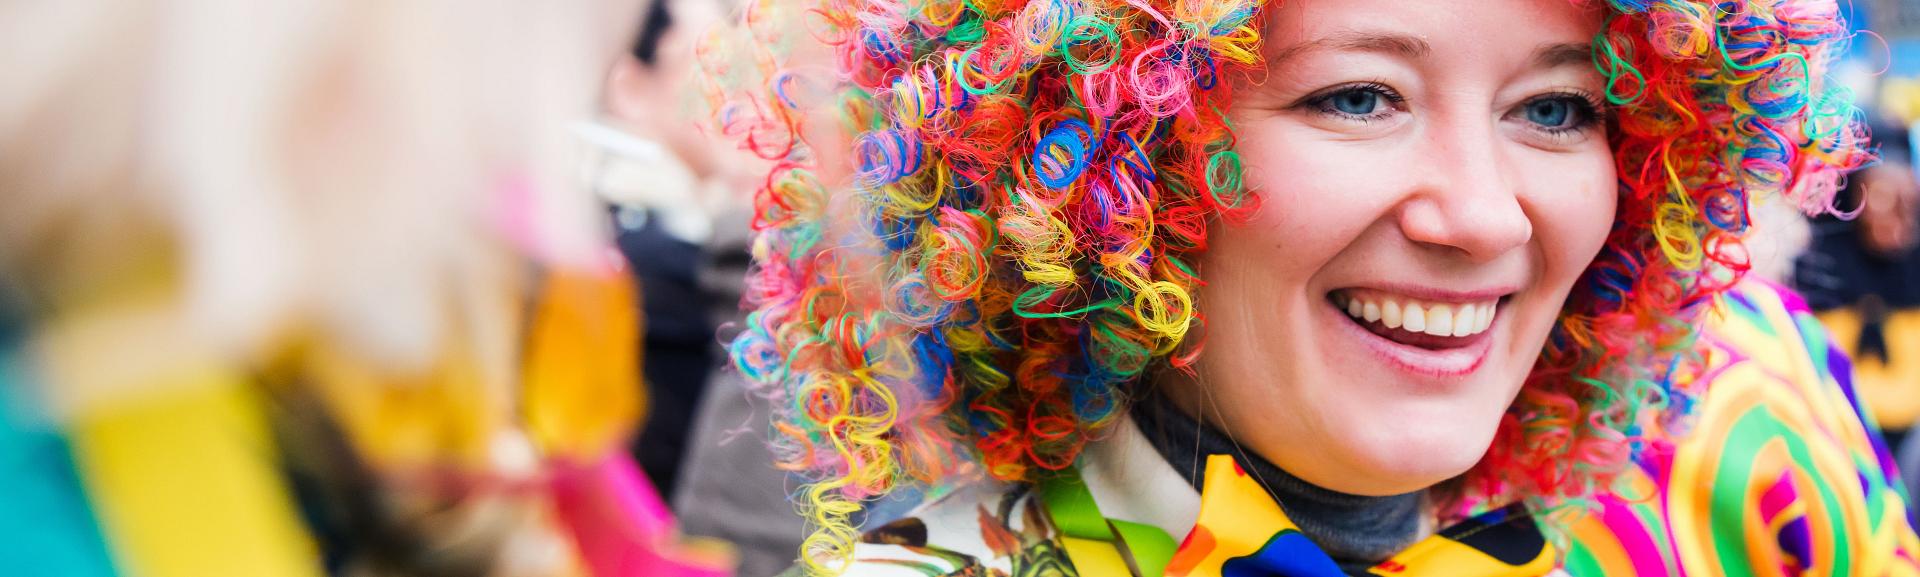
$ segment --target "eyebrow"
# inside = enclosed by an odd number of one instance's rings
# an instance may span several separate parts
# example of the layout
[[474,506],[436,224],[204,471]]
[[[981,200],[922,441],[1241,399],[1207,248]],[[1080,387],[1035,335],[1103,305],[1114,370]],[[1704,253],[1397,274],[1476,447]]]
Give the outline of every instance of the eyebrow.
[[1333,33],[1310,42],[1298,44],[1281,49],[1272,54],[1269,60],[1270,64],[1278,64],[1301,54],[1320,50],[1374,52],[1404,57],[1410,59],[1419,59],[1431,52],[1431,47],[1426,41],[1412,36],[1396,34],[1354,31],[1348,30]]
[[[1430,44],[1419,38],[1408,35],[1347,30],[1334,33],[1315,40],[1286,47],[1276,51],[1269,58],[1269,64],[1278,64],[1304,53],[1323,50],[1369,52],[1380,53],[1412,59],[1422,59],[1431,52]],[[1560,43],[1542,45],[1534,51],[1531,64],[1536,69],[1547,69],[1574,64],[1587,64],[1592,62],[1592,47],[1590,43]]]
[[1562,43],[1543,45],[1535,50],[1533,58],[1533,67],[1541,69],[1555,68],[1572,64],[1586,65],[1593,63],[1593,49],[1591,43]]

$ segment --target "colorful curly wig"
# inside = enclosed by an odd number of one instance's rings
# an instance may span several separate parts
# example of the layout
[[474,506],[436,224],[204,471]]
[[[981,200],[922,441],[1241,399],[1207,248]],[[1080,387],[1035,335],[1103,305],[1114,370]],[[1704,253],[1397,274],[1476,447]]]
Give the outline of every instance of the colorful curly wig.
[[[819,157],[801,136],[804,82],[768,49],[760,53],[758,90],[720,98],[719,125],[776,166],[758,193],[750,317],[731,347],[738,368],[777,401],[773,427],[784,466],[813,475],[797,500],[816,526],[802,557],[817,572],[832,572],[857,535],[848,518],[866,498],[977,466],[998,479],[1025,481],[1065,468],[1120,415],[1132,384],[1153,367],[1185,368],[1199,355],[1196,254],[1206,248],[1209,225],[1256,211],[1260,196],[1244,188],[1227,111],[1234,81],[1260,69],[1263,0],[820,0],[805,13],[812,34],[832,47],[845,88],[837,103],[853,134],[854,183],[844,187],[815,176]],[[1824,71],[1848,38],[1832,0],[1616,1],[1593,46],[1611,105],[1609,135],[1618,166],[1620,210],[1604,248],[1571,295],[1526,385],[1504,418],[1492,449],[1465,481],[1467,496],[1567,501],[1605,489],[1644,444],[1646,424],[1679,429],[1694,398],[1700,359],[1692,348],[1705,311],[1748,269],[1742,242],[1752,201],[1770,194],[1790,197],[1806,212],[1829,211],[1839,178],[1871,159],[1851,96],[1825,85]],[[768,1],[749,7],[746,23],[764,46],[777,46],[783,7]],[[711,77],[734,73],[710,58]]]

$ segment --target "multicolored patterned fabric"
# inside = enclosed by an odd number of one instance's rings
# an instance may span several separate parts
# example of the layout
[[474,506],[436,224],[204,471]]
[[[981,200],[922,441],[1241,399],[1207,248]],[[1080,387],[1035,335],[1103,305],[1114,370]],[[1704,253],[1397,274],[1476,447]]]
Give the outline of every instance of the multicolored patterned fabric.
[[1599,510],[1574,522],[1566,569],[1576,576],[1759,575],[1919,575],[1914,556],[1920,545],[1907,517],[1893,461],[1855,392],[1847,359],[1799,298],[1770,287],[1750,283],[1731,294],[1702,340],[1710,382],[1692,432],[1679,442],[1657,442],[1648,448],[1628,486],[1600,498]]
[[[1341,577],[1348,575],[1289,519],[1263,486],[1229,456],[1215,454],[1208,459],[1200,517],[1166,570],[1167,577]],[[1444,529],[1367,570],[1361,575],[1404,576],[1540,577],[1554,569],[1554,554],[1525,508],[1511,507],[1484,513]]]
[[[848,573],[857,577],[1066,576],[1205,577],[1346,577],[1348,573],[1298,529],[1259,483],[1228,455],[1209,456],[1198,522],[1177,549],[1165,530],[1150,525],[1103,516],[1084,484],[1074,477],[1052,480],[1035,491],[1008,486],[991,509],[983,502],[970,501],[985,494],[976,488],[951,495],[913,515],[869,533],[856,550],[856,569]],[[1541,577],[1553,571],[1555,556],[1528,512],[1516,506],[1485,513],[1444,529],[1358,575],[1388,577]],[[972,520],[955,514],[969,506],[977,512]]]

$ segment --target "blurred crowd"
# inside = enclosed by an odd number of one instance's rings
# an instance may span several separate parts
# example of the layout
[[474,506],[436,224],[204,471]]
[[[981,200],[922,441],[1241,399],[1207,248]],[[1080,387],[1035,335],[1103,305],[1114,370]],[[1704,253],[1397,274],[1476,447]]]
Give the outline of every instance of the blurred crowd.
[[[0,566],[23,575],[636,575],[770,576],[792,565],[806,531],[789,495],[803,481],[775,468],[766,443],[767,400],[750,394],[726,357],[749,263],[751,196],[767,168],[716,128],[716,110],[701,88],[703,49],[746,8],[729,0],[273,2],[209,0],[189,3],[17,2],[0,4],[0,396]],[[1754,270],[1802,292],[1855,362],[1855,381],[1910,472],[1920,465],[1920,291],[1920,189],[1912,128],[1920,118],[1920,70],[1901,70],[1907,40],[1898,22],[1876,25],[1888,42],[1860,42],[1849,77],[1871,118],[1882,161],[1849,180],[1841,202],[1855,217],[1804,219],[1788,206],[1761,212]],[[867,516],[900,515],[911,498],[872,507]]]

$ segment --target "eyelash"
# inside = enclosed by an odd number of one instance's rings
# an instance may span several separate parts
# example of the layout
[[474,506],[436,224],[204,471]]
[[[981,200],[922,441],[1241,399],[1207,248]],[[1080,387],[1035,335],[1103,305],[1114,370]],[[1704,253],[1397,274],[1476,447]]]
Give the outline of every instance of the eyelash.
[[[1310,108],[1316,113],[1365,123],[1376,122],[1400,107],[1407,99],[1388,85],[1377,81],[1367,81],[1339,85],[1322,90],[1300,100],[1294,108]],[[1573,112],[1579,117],[1579,121],[1570,126],[1554,128],[1540,127],[1535,129],[1552,136],[1561,137],[1603,124],[1607,118],[1608,109],[1591,93],[1578,90],[1567,90],[1540,95],[1529,99],[1520,104],[1520,110],[1542,101],[1567,98],[1576,108]],[[1387,109],[1367,115],[1355,115],[1337,110],[1333,105],[1333,98],[1354,91],[1373,92],[1391,104]]]
[[1556,128],[1539,127],[1535,129],[1550,135],[1558,137],[1586,130],[1604,123],[1607,118],[1608,109],[1599,101],[1598,97],[1588,92],[1577,90],[1566,90],[1533,97],[1520,104],[1520,110],[1539,102],[1550,100],[1567,100],[1577,108],[1573,111],[1581,119],[1571,126]]
[[[1321,90],[1302,99],[1295,107],[1311,107],[1315,113],[1367,123],[1382,119],[1406,101],[1405,97],[1386,84],[1376,81],[1366,81],[1340,85]],[[1358,91],[1372,92],[1385,99],[1390,105],[1387,109],[1368,115],[1354,115],[1337,110],[1333,105],[1333,98],[1343,94]]]

